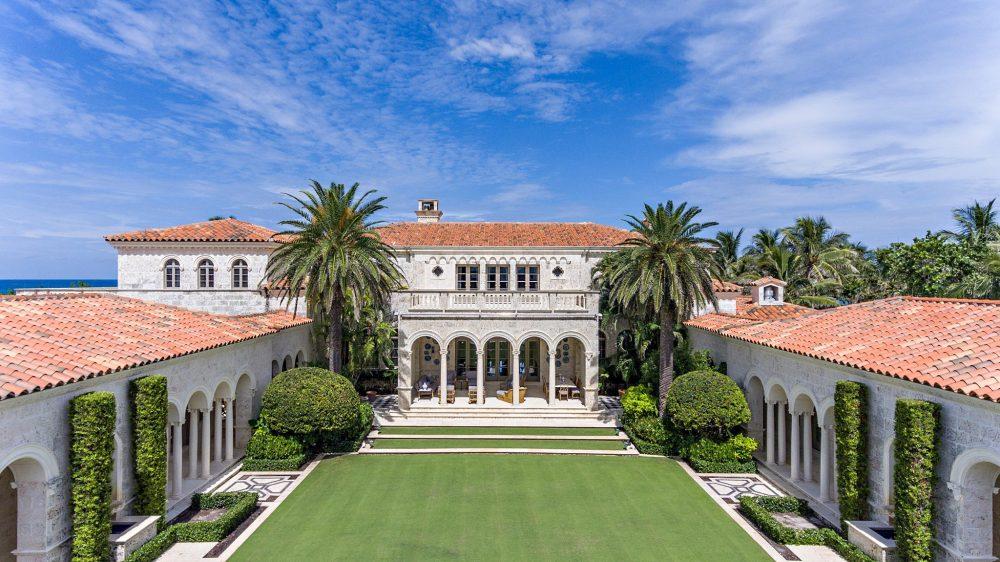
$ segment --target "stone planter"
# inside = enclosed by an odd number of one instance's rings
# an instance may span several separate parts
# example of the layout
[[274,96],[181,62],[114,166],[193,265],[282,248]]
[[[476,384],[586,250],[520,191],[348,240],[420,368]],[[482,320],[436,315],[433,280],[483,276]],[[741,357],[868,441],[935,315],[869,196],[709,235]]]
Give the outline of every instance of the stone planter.
[[896,543],[894,539],[894,529],[887,524],[875,521],[847,521],[849,542],[859,548],[878,562],[897,562],[896,549]]
[[112,549],[112,559],[116,562],[122,562],[133,552],[154,537],[157,533],[158,516],[123,516],[115,519],[112,523],[112,534],[110,538]]

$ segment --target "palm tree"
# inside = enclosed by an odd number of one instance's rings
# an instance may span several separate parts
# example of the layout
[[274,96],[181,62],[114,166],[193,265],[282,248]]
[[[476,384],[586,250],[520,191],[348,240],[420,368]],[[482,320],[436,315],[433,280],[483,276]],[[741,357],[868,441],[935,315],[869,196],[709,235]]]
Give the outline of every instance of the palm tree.
[[741,257],[741,246],[744,229],[741,228],[739,231],[735,232],[728,230],[717,232],[715,238],[717,249],[713,256],[721,274],[725,279],[730,280],[735,277],[734,272]]
[[760,257],[759,266],[764,273],[780,279],[786,283],[786,300],[791,303],[808,306],[815,308],[836,306],[838,302],[833,298],[825,294],[834,291],[840,287],[840,282],[835,279],[828,279],[810,280],[806,275],[806,262],[803,256],[794,252],[790,247],[778,245],[767,249],[766,253]]
[[783,229],[784,240],[794,253],[800,257],[804,277],[809,280],[818,281],[829,278],[839,279],[842,272],[846,269],[850,269],[850,258],[854,256],[854,250],[850,245],[849,234],[835,231],[825,218],[799,217],[791,227]]
[[984,205],[976,201],[971,205],[953,209],[952,214],[958,228],[958,232],[944,231],[953,239],[967,242],[974,245],[982,243],[1000,241],[1000,223],[998,223],[998,211],[994,209],[996,197]]
[[674,327],[699,308],[717,304],[712,288],[712,278],[718,276],[718,268],[712,256],[715,240],[701,236],[701,232],[718,224],[713,222],[694,222],[701,209],[695,206],[688,207],[686,203],[675,206],[672,201],[653,207],[647,204],[641,218],[629,214],[626,222],[635,235],[623,243],[619,249],[604,258],[599,266],[598,274],[609,289],[609,298],[626,310],[649,313],[656,316],[659,327],[659,397],[661,413],[665,411],[665,400],[673,379]]
[[963,298],[1000,299],[1000,252],[988,248],[984,254],[978,261],[973,271],[951,286],[947,296]]
[[384,209],[385,197],[375,196],[375,190],[370,190],[358,196],[359,183],[348,188],[341,184],[332,183],[326,188],[313,179],[309,188],[298,195],[287,194],[295,203],[280,202],[298,217],[280,222],[286,229],[275,237],[281,244],[272,255],[267,267],[267,278],[272,282],[286,285],[285,298],[290,299],[303,293],[310,308],[323,316],[329,324],[325,338],[330,370],[340,373],[343,366],[343,340],[345,305],[350,301],[355,319],[359,318],[363,302],[370,301],[375,307],[382,307],[388,302],[391,292],[401,286],[403,277],[389,246],[382,241],[375,227],[379,224],[372,216]]
[[763,255],[769,248],[783,244],[783,237],[780,230],[761,228],[752,236],[752,244],[744,252],[751,255]]

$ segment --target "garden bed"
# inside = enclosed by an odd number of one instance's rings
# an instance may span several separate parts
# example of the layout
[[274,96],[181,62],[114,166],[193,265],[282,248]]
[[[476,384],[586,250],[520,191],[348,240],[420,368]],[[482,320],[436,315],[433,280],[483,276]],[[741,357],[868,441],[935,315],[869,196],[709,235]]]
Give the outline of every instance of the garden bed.
[[830,548],[849,562],[875,562],[872,558],[850,543],[833,529],[816,525],[813,512],[806,501],[790,496],[775,497],[763,496],[745,496],[740,497],[739,510],[768,537],[777,542],[788,545],[822,545]]

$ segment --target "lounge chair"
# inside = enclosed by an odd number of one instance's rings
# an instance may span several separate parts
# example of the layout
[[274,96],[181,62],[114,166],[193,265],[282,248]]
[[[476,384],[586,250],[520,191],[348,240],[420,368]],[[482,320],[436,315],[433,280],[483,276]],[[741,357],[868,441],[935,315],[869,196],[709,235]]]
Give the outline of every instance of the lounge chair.
[[477,387],[473,386],[470,386],[468,392],[468,399],[470,404],[477,403],[478,399],[478,394]]
[[[505,402],[513,404],[513,393],[511,389],[503,391],[497,391],[498,399]],[[519,388],[519,399],[518,403],[523,403],[525,399],[526,395],[527,388],[523,386]]]

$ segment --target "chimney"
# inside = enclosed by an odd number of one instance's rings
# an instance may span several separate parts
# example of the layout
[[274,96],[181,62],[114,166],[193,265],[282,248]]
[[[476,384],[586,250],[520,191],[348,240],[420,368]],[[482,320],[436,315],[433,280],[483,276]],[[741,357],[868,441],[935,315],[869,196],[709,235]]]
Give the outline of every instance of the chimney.
[[439,209],[439,202],[435,199],[418,199],[418,209],[416,210],[417,222],[420,223],[439,223],[443,213]]

